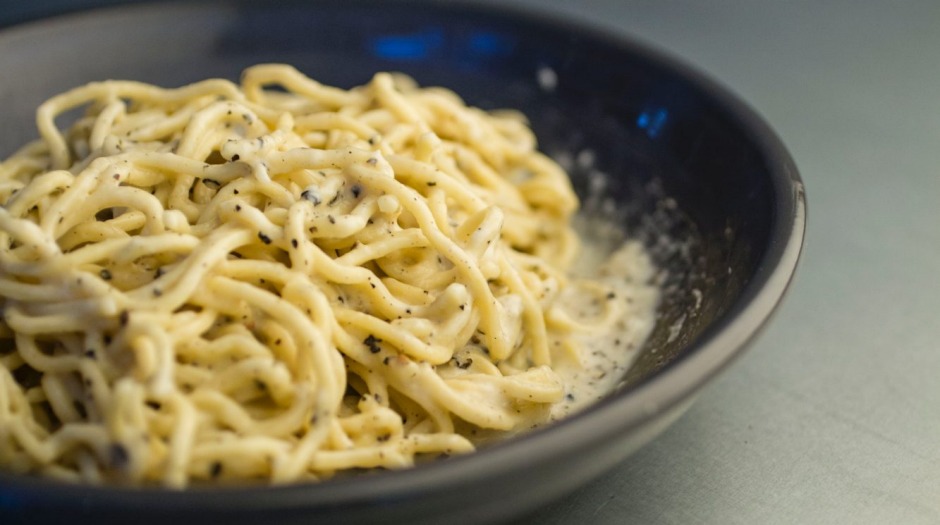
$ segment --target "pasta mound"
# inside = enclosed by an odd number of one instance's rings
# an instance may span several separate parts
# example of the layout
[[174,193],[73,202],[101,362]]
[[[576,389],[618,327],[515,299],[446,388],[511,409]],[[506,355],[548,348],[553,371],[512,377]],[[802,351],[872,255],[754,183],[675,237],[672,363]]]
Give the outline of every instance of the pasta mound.
[[[568,222],[579,204],[562,169],[540,152],[523,116],[513,112],[487,112],[467,106],[450,90],[418,87],[409,77],[379,72],[368,84],[347,91],[325,86],[282,64],[247,68],[239,84],[215,78],[172,90],[126,80],[93,83],[53,97],[37,110],[39,137],[0,165],[0,469],[91,483],[157,484],[177,488],[209,480],[263,480],[276,483],[327,478],[342,470],[410,467],[418,457],[470,452],[475,431],[516,431],[542,419],[565,392],[551,362],[567,350],[579,324],[559,307],[559,296],[570,283],[565,273],[579,243]],[[64,131],[55,120],[80,107],[85,112]]]

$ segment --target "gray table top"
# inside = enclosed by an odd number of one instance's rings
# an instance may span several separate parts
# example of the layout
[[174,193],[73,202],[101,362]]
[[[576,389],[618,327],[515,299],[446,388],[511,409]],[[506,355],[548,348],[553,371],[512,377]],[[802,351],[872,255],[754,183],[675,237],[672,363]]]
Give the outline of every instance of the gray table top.
[[[567,15],[634,38],[674,55],[712,75],[755,107],[781,135],[799,165],[807,188],[810,213],[803,261],[788,297],[772,323],[746,355],[706,389],[691,410],[660,437],[601,478],[518,523],[522,524],[613,523],[940,523],[940,323],[934,322],[940,309],[940,109],[940,1],[902,2],[718,0],[706,4],[695,0],[513,0],[514,4]],[[15,17],[23,7],[78,5],[82,0],[48,0],[5,7]]]
[[796,280],[774,321],[748,352],[704,392],[691,410],[664,434],[608,474],[520,523],[907,523],[940,523],[940,277],[940,16],[939,2],[769,1],[723,0],[706,3],[690,0],[664,2],[600,0],[576,1],[517,1],[549,12],[561,12],[637,39],[679,57],[713,76],[754,106],[780,134],[798,164],[807,189],[809,212],[805,249]]

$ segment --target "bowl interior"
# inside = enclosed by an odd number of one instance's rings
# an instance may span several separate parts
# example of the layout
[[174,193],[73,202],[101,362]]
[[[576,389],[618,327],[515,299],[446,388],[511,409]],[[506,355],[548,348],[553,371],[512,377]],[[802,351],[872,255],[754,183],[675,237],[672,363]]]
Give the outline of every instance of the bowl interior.
[[696,349],[698,340],[728,324],[780,235],[781,225],[792,214],[788,182],[768,176],[771,161],[751,125],[729,109],[729,103],[713,85],[643,49],[557,22],[504,14],[461,5],[330,1],[271,5],[249,3],[148,5],[83,14],[15,28],[0,36],[0,107],[5,125],[0,128],[0,155],[5,156],[35,136],[33,109],[47,97],[80,84],[106,78],[134,79],[171,87],[214,76],[236,79],[244,67],[261,62],[286,62],[324,83],[348,87],[366,82],[375,71],[392,70],[407,73],[423,85],[440,85],[456,91],[470,104],[488,108],[518,108],[529,117],[543,151],[564,161],[585,204],[621,222],[630,236],[644,240],[663,272],[664,294],[656,329],[616,396],[625,396],[653,381]]

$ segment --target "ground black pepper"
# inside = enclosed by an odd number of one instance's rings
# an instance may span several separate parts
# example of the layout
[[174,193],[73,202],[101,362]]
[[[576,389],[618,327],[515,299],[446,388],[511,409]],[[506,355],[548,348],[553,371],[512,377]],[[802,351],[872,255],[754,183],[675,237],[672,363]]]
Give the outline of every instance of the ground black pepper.
[[301,197],[306,200],[311,202],[315,205],[319,205],[322,202],[319,196],[314,192],[310,190],[306,190],[301,193]]
[[371,334],[364,339],[363,343],[369,348],[370,352],[374,354],[380,352],[381,348],[378,343],[383,341],[374,337],[375,336]]
[[108,456],[110,465],[116,469],[122,469],[126,468],[130,460],[130,456],[128,450],[122,444],[114,443],[110,446]]

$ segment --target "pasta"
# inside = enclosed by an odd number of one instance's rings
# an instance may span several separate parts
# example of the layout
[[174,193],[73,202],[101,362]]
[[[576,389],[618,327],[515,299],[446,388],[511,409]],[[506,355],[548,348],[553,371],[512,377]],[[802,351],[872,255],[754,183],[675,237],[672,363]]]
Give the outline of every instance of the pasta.
[[[290,67],[271,64],[247,68],[239,84],[215,78],[172,90],[130,81],[96,82],[50,98],[36,113],[40,137],[0,164],[0,459],[2,469],[90,483],[155,484],[178,488],[207,481],[264,480],[275,483],[322,479],[346,470],[410,467],[420,457],[470,452],[477,432],[513,432],[545,420],[566,389],[552,363],[577,359],[576,333],[609,325],[623,312],[608,300],[586,319],[564,308],[566,290],[601,299],[611,292],[600,282],[572,280],[566,273],[579,248],[569,220],[579,204],[563,171],[539,151],[521,114],[471,109],[449,90],[419,87],[408,77],[380,72],[367,84],[348,91],[322,85]],[[64,131],[57,123],[84,109]]]

